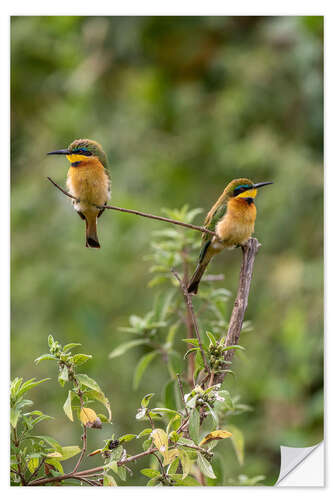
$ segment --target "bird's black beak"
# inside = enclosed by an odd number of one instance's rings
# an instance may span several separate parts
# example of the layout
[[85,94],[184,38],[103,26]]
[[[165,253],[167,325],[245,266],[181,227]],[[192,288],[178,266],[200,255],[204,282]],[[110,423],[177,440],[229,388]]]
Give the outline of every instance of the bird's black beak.
[[51,151],[53,152],[48,152],[47,155],[68,155],[72,153],[67,149],[60,149],[62,150]]
[[257,189],[264,186],[269,185],[274,183],[272,182],[261,182],[263,183],[258,183],[253,185],[253,188]]

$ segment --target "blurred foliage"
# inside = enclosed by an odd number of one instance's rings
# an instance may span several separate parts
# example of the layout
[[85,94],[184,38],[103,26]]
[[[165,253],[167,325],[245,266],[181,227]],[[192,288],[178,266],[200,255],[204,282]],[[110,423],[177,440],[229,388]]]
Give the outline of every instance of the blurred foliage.
[[[161,214],[163,207],[201,207],[206,213],[232,177],[249,177],[257,182],[272,180],[275,185],[259,194],[256,235],[263,244],[256,261],[247,314],[254,328],[240,339],[248,351],[245,360],[239,355],[233,366],[238,378],[226,377],[225,388],[240,395],[255,411],[234,417],[236,425],[244,431],[246,460],[239,466],[228,441],[224,446],[223,461],[228,477],[248,479],[265,474],[265,484],[273,484],[279,473],[279,445],[310,446],[322,440],[323,232],[323,17],[12,17],[11,85],[12,89],[12,218],[12,368],[14,376],[45,378],[50,374],[45,363],[33,369],[31,361],[44,350],[45,335],[53,331],[63,344],[71,341],[83,344],[94,356],[89,363],[91,377],[101,379],[115,411],[113,430],[118,435],[130,428],[134,433],[132,415],[140,404],[141,392],[132,388],[133,368],[146,351],[140,344],[121,357],[107,360],[108,353],[132,337],[122,329],[131,315],[145,316],[153,301],[156,289],[147,287],[151,263],[147,262],[153,230],[165,229],[160,223],[114,212],[105,213],[99,223],[101,251],[88,251],[84,245],[84,226],[72,210],[70,203],[45,180],[47,174],[63,185],[67,168],[64,159],[46,158],[46,152],[67,146],[74,138],[85,137],[98,140],[109,155],[113,185],[112,204]],[[74,442],[71,427],[60,425],[62,397],[40,385],[35,403],[58,420],[39,423],[60,442]],[[214,259],[208,271],[225,274],[224,287],[236,293],[241,252],[226,252]],[[151,363],[143,379],[148,392],[160,393],[169,374],[161,363]],[[203,213],[193,221],[201,225]],[[177,342],[185,335],[180,330]],[[201,240],[195,232],[192,239]]]

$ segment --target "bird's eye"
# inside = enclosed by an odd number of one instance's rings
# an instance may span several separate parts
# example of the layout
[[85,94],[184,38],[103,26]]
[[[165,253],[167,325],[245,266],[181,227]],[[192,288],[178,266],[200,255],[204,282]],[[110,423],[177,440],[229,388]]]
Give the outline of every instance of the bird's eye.
[[80,148],[73,151],[73,153],[77,154],[81,154],[87,156],[91,156],[92,154],[88,149],[84,148]]

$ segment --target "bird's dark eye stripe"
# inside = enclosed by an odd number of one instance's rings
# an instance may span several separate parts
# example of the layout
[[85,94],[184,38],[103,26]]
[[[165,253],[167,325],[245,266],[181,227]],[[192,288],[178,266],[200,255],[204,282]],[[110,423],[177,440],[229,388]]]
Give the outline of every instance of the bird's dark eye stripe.
[[236,194],[236,195],[249,189],[250,189],[251,186],[247,185],[241,185],[243,186],[239,186],[234,189],[234,194]]
[[73,150],[72,153],[77,154],[82,154],[87,156],[91,156],[92,154],[88,149],[84,148],[80,148]]

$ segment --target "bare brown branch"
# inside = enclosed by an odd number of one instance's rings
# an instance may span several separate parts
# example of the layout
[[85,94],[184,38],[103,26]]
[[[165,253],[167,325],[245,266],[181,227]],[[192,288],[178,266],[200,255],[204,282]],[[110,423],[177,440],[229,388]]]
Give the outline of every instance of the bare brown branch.
[[[250,238],[246,245],[242,247],[243,255],[242,264],[240,272],[239,285],[237,296],[234,305],[225,342],[225,346],[237,345],[238,343],[244,319],[245,312],[248,304],[248,299],[252,277],[253,268],[256,255],[261,245],[256,238]],[[226,373],[216,373],[214,380],[214,384],[218,383],[222,383],[225,377]],[[235,351],[232,349],[225,352],[225,361],[231,361]],[[227,368],[226,364],[223,368]]]
[[[165,222],[177,225],[212,235],[218,237],[214,232],[204,227],[186,223],[172,219],[143,212],[135,210],[127,209],[111,205],[105,205],[101,206],[97,205],[94,205],[96,208],[113,210],[132,214],[148,218]],[[74,200],[81,201],[69,193],[62,188],[54,181],[49,177],[46,178],[58,189],[65,195]]]

